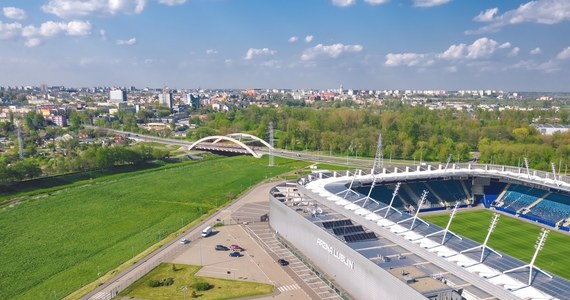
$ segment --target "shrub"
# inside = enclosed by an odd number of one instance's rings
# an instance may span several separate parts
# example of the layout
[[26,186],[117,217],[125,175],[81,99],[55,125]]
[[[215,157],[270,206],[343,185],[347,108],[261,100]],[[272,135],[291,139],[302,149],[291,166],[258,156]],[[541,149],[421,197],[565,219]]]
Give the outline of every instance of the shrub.
[[199,291],[205,291],[211,289],[212,287],[213,286],[206,282],[198,282],[193,285],[193,288]]
[[152,287],[158,287],[162,286],[162,283],[160,281],[156,280],[152,280],[149,282],[149,286]]
[[174,283],[174,279],[170,277],[165,279],[164,278],[163,285],[165,286],[169,286],[173,284]]

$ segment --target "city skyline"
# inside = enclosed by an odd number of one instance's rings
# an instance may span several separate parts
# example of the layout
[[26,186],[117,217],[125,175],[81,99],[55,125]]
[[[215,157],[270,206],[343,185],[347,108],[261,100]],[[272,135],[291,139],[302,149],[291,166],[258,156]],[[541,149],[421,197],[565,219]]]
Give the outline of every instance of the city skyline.
[[564,0],[512,1],[407,0],[324,0],[302,1],[222,0],[61,0],[23,1],[8,0],[2,2],[0,20],[0,65],[0,85],[37,85],[41,84],[75,86],[161,86],[217,88],[333,88],[343,84],[345,88],[364,89],[497,89],[527,91],[569,91],[570,51],[570,2]]

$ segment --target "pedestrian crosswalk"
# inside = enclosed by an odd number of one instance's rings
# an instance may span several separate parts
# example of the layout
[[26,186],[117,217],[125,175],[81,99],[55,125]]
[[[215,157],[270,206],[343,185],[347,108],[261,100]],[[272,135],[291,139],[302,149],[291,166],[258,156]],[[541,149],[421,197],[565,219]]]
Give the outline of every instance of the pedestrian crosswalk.
[[291,285],[287,285],[278,287],[278,290],[282,292],[295,290],[300,289],[300,286],[297,284],[293,284]]
[[102,291],[97,293],[90,298],[90,300],[105,300],[110,299],[112,298],[109,292],[104,292]]

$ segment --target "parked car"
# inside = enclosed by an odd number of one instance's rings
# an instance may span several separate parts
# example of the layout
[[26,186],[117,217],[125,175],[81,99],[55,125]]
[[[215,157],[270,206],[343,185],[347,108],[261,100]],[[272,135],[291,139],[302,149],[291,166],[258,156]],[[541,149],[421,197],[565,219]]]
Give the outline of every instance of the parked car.
[[229,248],[223,245],[216,245],[215,248],[215,250],[220,251],[228,251],[229,249]]
[[190,243],[190,240],[183,238],[185,239],[180,240],[181,245],[182,244],[186,244]]
[[278,261],[277,261],[279,265],[284,266],[290,265],[289,264],[289,262],[287,260],[283,259],[278,259]]
[[241,247],[237,245],[230,245],[229,248],[230,250],[235,251],[242,252],[240,251],[244,251],[246,250]]
[[232,252],[228,255],[231,257],[238,257],[242,256],[240,252],[239,252],[233,251],[235,252]]

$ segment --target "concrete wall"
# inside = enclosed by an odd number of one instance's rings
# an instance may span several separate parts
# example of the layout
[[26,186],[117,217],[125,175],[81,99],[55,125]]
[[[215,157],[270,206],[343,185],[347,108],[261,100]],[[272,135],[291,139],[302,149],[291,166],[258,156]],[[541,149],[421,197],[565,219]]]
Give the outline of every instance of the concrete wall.
[[351,248],[321,228],[306,219],[270,195],[270,226],[280,235],[299,250],[330,278],[356,299],[426,299],[426,298]]

